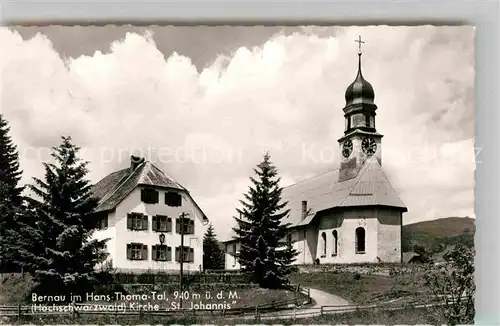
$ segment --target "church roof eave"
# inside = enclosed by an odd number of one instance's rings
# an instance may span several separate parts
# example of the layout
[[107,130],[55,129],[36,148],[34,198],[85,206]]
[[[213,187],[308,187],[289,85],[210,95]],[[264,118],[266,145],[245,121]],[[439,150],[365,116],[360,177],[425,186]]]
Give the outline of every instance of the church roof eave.
[[[377,160],[375,159],[366,162],[358,173],[354,178],[340,182],[338,180],[338,174],[339,170],[334,170],[294,184],[284,188],[282,192],[282,201],[288,201],[289,216],[282,221],[290,224],[289,228],[303,227],[308,225],[319,215],[326,211],[360,207],[385,207],[407,212],[407,208],[396,193],[386,176]],[[302,220],[302,206],[301,204],[303,200],[307,201],[307,206],[312,212]],[[233,241],[234,233],[233,233],[223,242]]]
[[369,136],[376,136],[381,138],[385,136],[377,132],[373,132],[365,131],[357,128],[352,131],[345,135],[344,135],[338,139],[338,142],[341,142],[355,134],[357,134]]

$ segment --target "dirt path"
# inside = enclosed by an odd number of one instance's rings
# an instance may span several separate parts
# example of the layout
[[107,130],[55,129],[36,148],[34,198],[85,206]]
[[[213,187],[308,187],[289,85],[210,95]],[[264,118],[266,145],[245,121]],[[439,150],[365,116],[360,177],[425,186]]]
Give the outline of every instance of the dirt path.
[[[264,313],[259,316],[263,319],[287,319],[291,318],[295,315],[297,317],[310,317],[317,316],[322,314],[321,309],[322,306],[332,306],[328,308],[328,312],[332,313],[336,310],[343,310],[351,304],[346,300],[338,296],[319,290],[310,288],[310,295],[314,302],[312,306],[302,308],[292,309],[288,309],[274,312]],[[251,319],[256,318],[253,316],[245,316],[244,319]]]
[[338,296],[319,290],[310,288],[310,294],[311,298],[315,300],[315,305],[310,308],[315,308],[323,306],[346,306],[350,304],[348,301]]

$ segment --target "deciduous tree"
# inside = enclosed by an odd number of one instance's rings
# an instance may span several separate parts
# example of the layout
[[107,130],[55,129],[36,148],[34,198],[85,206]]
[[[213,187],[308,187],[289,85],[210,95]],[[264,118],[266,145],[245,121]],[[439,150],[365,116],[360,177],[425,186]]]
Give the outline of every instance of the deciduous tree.
[[474,272],[474,249],[466,246],[462,244],[458,244],[449,252],[444,256],[445,262],[428,271],[426,278],[438,302],[442,304],[441,308],[446,319],[450,325],[459,325],[474,324],[475,309],[474,304],[475,291]]

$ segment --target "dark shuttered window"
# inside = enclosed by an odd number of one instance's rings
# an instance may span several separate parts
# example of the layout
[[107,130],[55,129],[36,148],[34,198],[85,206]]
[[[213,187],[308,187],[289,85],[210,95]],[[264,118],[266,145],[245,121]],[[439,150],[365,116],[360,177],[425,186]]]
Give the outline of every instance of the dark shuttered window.
[[186,234],[194,234],[195,232],[195,224],[194,220],[185,218],[183,223],[180,222],[182,222],[181,218],[177,218],[176,221],[176,233],[180,234],[181,232],[181,226],[182,224],[184,229],[183,233]]
[[[190,263],[194,262],[194,249],[189,247],[184,247],[183,262]],[[175,258],[176,262],[180,262],[180,255],[181,247],[179,246],[175,248]]]
[[148,252],[147,245],[139,243],[130,243],[128,244],[127,245],[127,259],[132,260],[147,260],[148,254]]
[[165,195],[165,204],[169,206],[175,207],[179,207],[182,206],[182,197],[179,193],[175,192],[166,192]]
[[99,230],[103,230],[107,228],[108,226],[108,215],[105,213],[97,214],[96,227]]
[[167,216],[161,215],[157,215],[152,217],[152,229],[153,231],[162,232],[172,232],[172,219]]
[[148,216],[143,214],[137,213],[131,213],[127,215],[127,229],[137,231],[147,231],[148,229]]
[[141,189],[141,201],[148,204],[154,204],[159,203],[159,194],[156,190],[148,188],[143,188],[145,189]]
[[171,261],[172,259],[172,247],[169,247],[165,245],[154,245],[152,248],[152,259],[156,261]]

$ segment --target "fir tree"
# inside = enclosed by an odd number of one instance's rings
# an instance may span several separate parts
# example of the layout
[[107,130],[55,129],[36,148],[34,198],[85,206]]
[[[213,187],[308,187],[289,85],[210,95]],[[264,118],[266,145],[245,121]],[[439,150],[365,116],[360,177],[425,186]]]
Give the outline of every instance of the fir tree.
[[15,254],[11,257],[13,265],[22,271],[34,274],[38,267],[43,264],[45,251],[42,237],[43,231],[39,226],[39,221],[37,217],[37,212],[33,205],[28,201],[21,206],[16,223],[17,230],[11,230],[12,247],[14,250]]
[[83,162],[77,155],[80,148],[72,144],[70,137],[63,137],[62,142],[58,147],[54,147],[52,155],[57,164],[44,163],[45,171],[45,180],[34,178],[35,185],[30,186],[31,190],[39,197],[41,201],[31,200],[33,212],[36,216],[36,223],[38,231],[35,236],[43,246],[43,255],[36,263],[35,277],[40,284],[39,292],[49,293],[53,291],[58,292],[85,293],[96,279],[96,273],[95,266],[105,260],[107,254],[104,249],[107,240],[92,240],[91,237],[94,227],[91,216],[97,205],[97,200],[92,196],[90,182],[84,179],[88,172],[86,167],[89,162]]
[[17,206],[21,205],[22,199],[21,193],[23,192],[23,187],[19,186],[19,182],[21,178],[22,172],[19,165],[19,155],[16,147],[13,143],[9,135],[10,129],[7,122],[0,113],[0,182],[3,182],[5,188],[2,194],[2,200],[10,200],[13,205]]
[[6,271],[11,271],[16,269],[15,261],[17,256],[16,245],[19,238],[16,230],[20,227],[16,224],[21,213],[21,207],[23,200],[21,194],[24,188],[19,185],[22,172],[19,167],[19,156],[16,147],[13,143],[9,135],[10,129],[6,121],[0,113],[0,269]]
[[220,248],[219,243],[216,238],[216,235],[212,224],[210,224],[204,236],[203,243],[203,266],[204,270],[219,270],[224,269],[225,265],[224,259],[225,259],[223,250]]
[[236,219],[238,227],[234,229],[241,246],[237,258],[243,272],[249,273],[255,282],[265,288],[278,288],[289,284],[288,276],[293,270],[291,265],[298,254],[285,240],[288,230],[289,223],[282,223],[283,219],[288,215],[287,202],[281,202],[282,189],[279,185],[280,180],[277,169],[270,161],[270,155],[266,153],[263,160],[254,171],[256,177],[250,177],[251,183],[248,193],[244,195],[245,200],[241,200],[242,208],[237,210],[240,216]]
[[10,186],[1,181],[0,182],[0,272],[9,272],[14,270],[15,266],[13,263],[15,251],[15,242],[17,239],[17,235],[15,232],[14,220],[13,216],[18,214],[15,206],[13,206],[11,201],[7,199],[10,191]]

